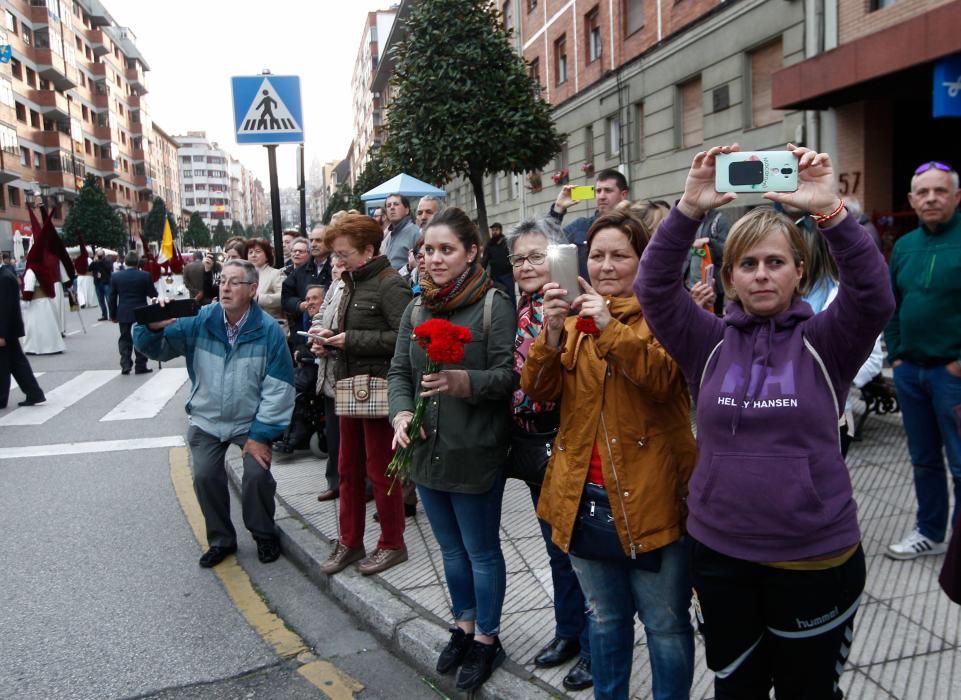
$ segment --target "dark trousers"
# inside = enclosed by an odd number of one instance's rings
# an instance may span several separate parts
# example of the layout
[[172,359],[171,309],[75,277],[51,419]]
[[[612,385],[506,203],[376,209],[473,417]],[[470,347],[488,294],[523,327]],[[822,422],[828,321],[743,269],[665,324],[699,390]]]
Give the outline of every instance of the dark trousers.
[[778,700],[840,700],[844,695],[837,686],[853,640],[853,623],[865,583],[865,557],[861,548],[843,565],[824,570],[788,570],[728,557],[690,538],[691,573],[699,611],[698,618],[705,642],[707,666],[716,673],[715,696],[717,700],[767,700],[772,686]]
[[[568,554],[561,550],[553,543],[551,526],[538,517],[540,527],[549,559],[554,595],[555,637],[563,639],[578,639],[581,647],[580,657],[590,660],[589,624],[586,608],[585,597],[573,568]],[[540,485],[528,484],[534,506],[536,511],[540,493]]]
[[[191,453],[195,492],[205,520],[207,541],[209,546],[232,547],[236,545],[236,532],[230,517],[230,502],[225,459],[226,451],[232,443],[242,447],[247,440],[247,435],[238,435],[225,442],[192,425],[187,432],[187,439]],[[241,498],[244,525],[256,539],[277,539],[277,532],[274,524],[276,483],[270,471],[265,469],[250,455],[244,455]]]
[[146,370],[148,357],[135,349],[132,336],[132,323],[127,323],[119,322],[120,336],[118,342],[121,369],[130,370],[134,363],[131,359],[132,353],[135,359],[136,369],[138,371]]
[[335,412],[335,398],[324,395],[325,429],[328,456],[325,474],[328,489],[335,490],[339,489],[340,479],[338,471],[339,457],[339,419]]
[[110,287],[109,282],[95,281],[95,287],[97,298],[100,308],[102,318],[109,318],[108,310],[106,300]]
[[42,400],[44,396],[43,392],[34,376],[28,360],[22,350],[19,339],[6,340],[6,345],[0,348],[0,408],[5,408],[8,401],[11,382],[11,376],[16,380],[28,400]]

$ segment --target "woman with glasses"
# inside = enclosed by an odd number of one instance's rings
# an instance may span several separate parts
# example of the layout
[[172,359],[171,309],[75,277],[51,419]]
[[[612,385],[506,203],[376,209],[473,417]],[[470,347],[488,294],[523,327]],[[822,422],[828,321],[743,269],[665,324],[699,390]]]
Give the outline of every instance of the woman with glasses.
[[708,665],[715,673],[716,699],[767,698],[772,686],[778,698],[842,698],[838,683],[853,639],[853,623],[865,582],[865,561],[850,477],[840,451],[838,423],[847,390],[895,307],[890,283],[881,253],[840,200],[829,155],[788,145],[797,159],[798,187],[795,193],[765,193],[764,198],[812,213],[839,269],[836,300],[817,315],[800,297],[807,268],[805,243],[794,221],[768,207],[756,208],[732,225],[721,272],[728,302],[723,320],[698,307],[686,292],[680,274],[700,223],[708,211],[736,200],[737,194],[715,192],[716,156],[737,151],[737,145],[712,148],[695,156],[680,201],[663,222],[645,254],[634,287],[652,329],[677,362],[695,393],[699,456],[687,499],[691,570]]
[[630,696],[635,617],[644,624],[652,674],[651,696],[656,700],[687,700],[693,680],[694,638],[689,615],[691,592],[684,537],[687,483],[697,455],[689,419],[689,396],[678,366],[652,335],[631,286],[650,233],[628,212],[614,210],[598,217],[587,232],[587,265],[590,283],[579,277],[580,290],[564,290],[555,281],[544,285],[544,328],[531,347],[521,375],[521,387],[533,401],[560,403],[560,427],[544,479],[537,512],[551,526],[553,543],[568,553],[589,608],[591,667],[595,699],[624,700]]
[[[554,595],[554,611],[555,625],[553,638],[532,660],[537,668],[553,668],[578,656],[578,663],[563,677],[564,688],[574,691],[592,686],[589,637],[584,596],[567,554],[553,543],[549,524],[539,517],[538,521],[549,557]],[[514,371],[519,381],[526,359],[534,342],[543,331],[543,287],[551,281],[548,253],[548,245],[568,242],[553,218],[523,220],[508,232],[507,237],[510,253],[508,259],[513,271],[513,278],[520,292],[517,314],[517,326],[514,343]],[[552,443],[559,424],[559,407],[555,401],[534,401],[518,385],[513,394],[512,412],[514,421],[511,459],[519,461],[528,459],[527,450]],[[527,481],[535,511],[540,497],[543,472],[540,479]],[[515,474],[521,472],[519,465],[513,468]]]
[[[386,379],[404,310],[412,296],[408,284],[390,265],[388,258],[379,252],[384,232],[366,215],[346,213],[325,231],[325,245],[343,265],[342,279],[344,286],[339,307],[341,316],[338,328],[313,327],[310,332],[321,340],[320,356],[336,351],[335,377],[339,380],[364,375]],[[384,474],[392,456],[391,441],[393,432],[388,418],[365,418],[340,415],[339,420],[339,511],[340,537],[320,571],[332,576],[357,561],[360,574],[367,575],[382,572],[407,560],[408,555],[403,536],[405,524],[401,489],[390,490],[391,480]],[[375,551],[368,554],[364,547],[366,505],[365,478],[372,483],[381,532]]]
[[260,307],[281,324],[286,333],[286,319],[281,307],[281,299],[282,287],[285,276],[283,270],[273,267],[273,249],[269,242],[262,238],[254,238],[246,241],[246,249],[247,259],[256,267],[259,277],[259,281],[256,301]]

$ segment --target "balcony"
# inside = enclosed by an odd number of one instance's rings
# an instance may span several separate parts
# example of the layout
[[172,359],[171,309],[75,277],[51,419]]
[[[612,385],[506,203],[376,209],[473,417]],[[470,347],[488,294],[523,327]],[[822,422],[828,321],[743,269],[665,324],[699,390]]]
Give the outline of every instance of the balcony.
[[101,81],[106,79],[106,64],[101,62],[92,62],[87,64],[89,70],[94,81]]
[[36,29],[49,24],[48,10],[46,5],[35,5],[30,2],[29,13],[29,18],[34,29]]
[[128,68],[125,72],[125,77],[130,85],[138,91],[141,95],[148,92],[143,71],[142,71],[139,64],[132,68]]
[[110,50],[104,39],[104,34],[102,30],[98,29],[89,29],[84,32],[88,42],[95,56],[102,56],[107,54]]
[[85,3],[91,24],[95,27],[109,26],[111,22],[111,17],[102,3],[98,0],[89,0]]
[[137,162],[144,162],[146,159],[144,150],[138,148],[134,148],[131,152],[131,160],[136,163]]
[[48,131],[42,130],[32,130],[30,140],[36,144],[48,148],[56,148],[68,152],[72,150],[72,140],[70,134],[55,130]]
[[27,92],[27,98],[38,106],[38,111],[44,116],[54,120],[65,119],[70,117],[68,102],[67,98],[62,94],[53,90],[39,90],[29,89]]
[[23,168],[20,164],[19,155],[0,149],[0,185],[5,185],[8,183],[21,178]]
[[126,205],[126,200],[120,198],[118,190],[110,188],[105,190],[105,195],[107,200],[111,205],[116,207]]
[[140,121],[131,121],[129,124],[129,131],[131,135],[138,136],[143,136],[143,123]]
[[98,93],[94,93],[92,97],[92,101],[96,109],[109,109],[109,95],[105,93],[103,94]]
[[138,94],[129,94],[126,99],[129,111],[137,111],[141,109],[141,96]]
[[84,128],[89,131],[93,137],[93,139],[100,142],[112,140],[111,128],[108,126],[98,126],[94,125],[89,127],[85,126]]
[[39,76],[51,82],[58,90],[63,91],[75,88],[78,83],[75,69],[65,63],[64,59],[48,48],[34,48],[31,53],[33,59],[37,66],[37,72]]
[[149,214],[152,206],[149,201],[138,201],[135,203],[134,210],[135,212],[143,214]]

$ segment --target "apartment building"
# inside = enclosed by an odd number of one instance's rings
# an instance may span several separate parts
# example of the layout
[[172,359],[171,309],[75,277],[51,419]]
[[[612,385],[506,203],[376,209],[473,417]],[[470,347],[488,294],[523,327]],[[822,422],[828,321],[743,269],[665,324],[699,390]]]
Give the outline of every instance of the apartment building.
[[148,159],[148,181],[152,187],[152,196],[162,198],[168,211],[179,222],[183,220],[184,213],[182,208],[181,199],[180,170],[178,158],[178,145],[175,139],[156,124],[152,122],[148,143],[147,155]]
[[146,137],[152,130],[144,99],[148,64],[136,46],[136,37],[129,28],[119,27],[99,0],[3,0],[0,4],[0,43],[11,46],[11,61],[0,64],[0,244],[14,232],[29,230],[26,200],[36,192],[55,207],[55,225],[61,225],[87,174],[92,175],[133,232],[138,232],[151,204],[152,185],[148,172]]
[[372,88],[372,83],[380,61],[383,42],[390,34],[396,12],[395,8],[368,13],[363,30],[359,49],[355,61],[351,79],[353,126],[352,161],[351,182],[354,182],[364,167],[370,154],[382,144],[384,136],[384,119],[380,93]]
[[961,0],[869,0],[862,2],[840,0],[826,16],[828,49],[787,65],[773,75],[772,106],[783,110],[818,110],[824,147],[835,155],[842,195],[860,197],[866,212],[879,222],[888,246],[902,232],[915,226],[917,221],[906,200],[913,172],[919,164],[932,160],[961,164],[961,141],[958,137],[958,117],[933,117],[932,95],[937,91],[961,91],[961,70],[955,69],[948,80],[935,78],[935,64],[961,52]]

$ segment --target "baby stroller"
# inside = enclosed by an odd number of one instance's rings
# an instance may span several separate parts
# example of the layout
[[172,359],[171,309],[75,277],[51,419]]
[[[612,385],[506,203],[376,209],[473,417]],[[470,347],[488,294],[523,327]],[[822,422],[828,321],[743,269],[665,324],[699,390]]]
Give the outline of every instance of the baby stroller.
[[309,449],[317,458],[327,458],[326,434],[324,428],[325,417],[323,397],[316,394],[317,362],[310,356],[297,362],[294,372],[295,399],[294,408],[290,424],[282,436],[273,446],[274,451],[290,454],[297,450]]

